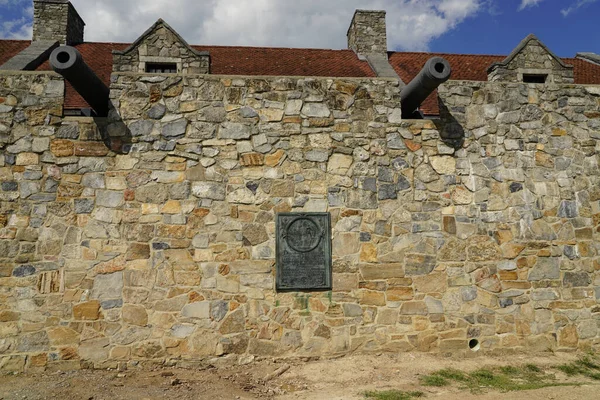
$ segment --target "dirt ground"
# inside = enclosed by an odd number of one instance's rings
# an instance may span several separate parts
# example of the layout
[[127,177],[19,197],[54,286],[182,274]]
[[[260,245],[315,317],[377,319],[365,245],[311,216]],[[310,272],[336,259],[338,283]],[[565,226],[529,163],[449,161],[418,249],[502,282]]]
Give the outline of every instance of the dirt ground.
[[[512,355],[503,357],[479,357],[466,359],[448,358],[423,354],[405,353],[401,354],[357,355],[335,359],[310,361],[292,360],[257,360],[247,365],[212,367],[208,366],[191,369],[163,368],[138,368],[125,371],[98,371],[50,372],[0,376],[0,399],[82,399],[86,400],[131,399],[137,400],[154,399],[217,399],[330,400],[365,399],[364,392],[370,390],[418,390],[424,393],[424,399],[465,400],[476,399],[494,400],[525,399],[530,400],[553,399],[560,400],[583,399],[587,400],[600,399],[600,384],[580,376],[571,378],[549,367],[575,360],[576,356],[572,354],[557,354],[537,357]],[[433,388],[420,385],[419,377],[443,368],[456,368],[467,372],[486,366],[522,365],[526,363],[532,363],[548,369],[548,373],[555,374],[558,382],[579,384],[579,386],[561,386],[523,392],[500,393],[491,391],[478,394],[452,387]]]

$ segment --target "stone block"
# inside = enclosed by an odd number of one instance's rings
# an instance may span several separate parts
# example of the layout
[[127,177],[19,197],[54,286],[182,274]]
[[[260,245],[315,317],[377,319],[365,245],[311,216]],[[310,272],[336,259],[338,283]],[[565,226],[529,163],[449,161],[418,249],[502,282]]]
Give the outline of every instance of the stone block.
[[89,302],[73,305],[73,318],[76,320],[89,321],[93,321],[98,320],[100,316],[99,312],[100,308],[100,301],[89,301]]

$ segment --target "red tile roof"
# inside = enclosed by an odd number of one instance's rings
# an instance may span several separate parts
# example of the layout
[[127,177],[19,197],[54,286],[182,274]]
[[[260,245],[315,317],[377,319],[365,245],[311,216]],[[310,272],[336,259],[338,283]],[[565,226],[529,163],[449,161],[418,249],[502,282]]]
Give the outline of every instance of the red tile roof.
[[17,54],[29,46],[30,41],[16,40],[0,40],[0,65],[2,65]]
[[[281,48],[237,47],[215,46],[191,46],[200,51],[208,51],[211,56],[211,73],[222,75],[306,76],[357,77],[373,77],[374,73],[366,61],[361,61],[352,50],[301,49]],[[406,52],[389,52],[390,62],[403,81],[407,83],[415,77],[429,58],[435,56],[442,56],[450,62],[453,71],[452,79],[463,80],[487,81],[487,68],[494,62],[502,61],[505,57],[500,55],[478,55]],[[106,84],[110,85],[110,77],[112,70],[112,50],[123,50],[130,45],[123,43],[90,43],[81,44],[76,46],[86,62]],[[566,63],[574,66],[575,84],[600,84],[600,66],[580,59],[562,58]],[[0,40],[0,65],[29,45],[30,41]],[[74,109],[88,107],[85,101],[67,83],[65,99],[65,109]],[[435,115],[439,113],[436,94],[434,93],[422,104],[422,111],[427,115]],[[50,70],[49,64],[46,60],[37,70]]]

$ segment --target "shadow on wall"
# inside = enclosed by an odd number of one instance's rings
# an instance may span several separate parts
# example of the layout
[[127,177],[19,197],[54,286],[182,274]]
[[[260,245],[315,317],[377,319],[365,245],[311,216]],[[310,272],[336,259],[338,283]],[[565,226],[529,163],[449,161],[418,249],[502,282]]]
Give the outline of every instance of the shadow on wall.
[[109,106],[108,117],[93,117],[95,123],[98,129],[101,139],[108,149],[120,155],[129,154],[133,144],[131,131],[123,121],[119,113],[112,104]]
[[433,121],[440,133],[440,136],[444,144],[457,150],[461,149],[465,140],[465,132],[463,127],[449,110],[447,106],[443,103],[441,99],[438,99],[440,114],[440,118]]

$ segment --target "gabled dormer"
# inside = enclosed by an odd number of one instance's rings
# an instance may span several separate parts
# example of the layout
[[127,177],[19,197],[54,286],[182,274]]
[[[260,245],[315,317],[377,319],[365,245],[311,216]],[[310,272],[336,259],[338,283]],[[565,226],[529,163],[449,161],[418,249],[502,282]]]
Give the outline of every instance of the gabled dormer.
[[129,47],[122,51],[113,51],[113,72],[160,73],[199,74],[210,74],[210,57],[208,52],[201,52],[194,49],[169,25],[160,18]]
[[505,60],[491,65],[488,70],[488,81],[518,82],[531,83],[574,83],[574,70],[572,65],[565,64],[562,60],[553,53],[534,35],[530,34],[517,46]]

